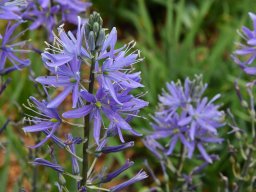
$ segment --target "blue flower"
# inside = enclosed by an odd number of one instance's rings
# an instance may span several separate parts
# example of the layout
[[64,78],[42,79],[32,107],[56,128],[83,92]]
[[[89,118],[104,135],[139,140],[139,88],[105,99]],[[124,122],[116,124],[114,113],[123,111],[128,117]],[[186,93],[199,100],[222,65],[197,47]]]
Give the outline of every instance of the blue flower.
[[190,128],[189,135],[192,140],[194,140],[195,136],[196,133],[201,129],[207,130],[209,132],[215,134],[213,135],[217,135],[217,128],[218,128],[224,125],[223,122],[224,113],[222,111],[218,111],[219,106],[218,105],[214,105],[213,102],[217,100],[220,96],[221,95],[216,95],[209,103],[207,98],[203,98],[200,102],[197,103],[196,108],[191,105],[188,106],[188,116],[182,119],[178,124],[181,126],[190,125]]
[[[151,124],[153,131],[148,135],[144,141],[144,143],[154,155],[161,159],[165,158],[164,157],[163,153],[167,155],[172,155],[179,141],[186,149],[188,158],[191,158],[196,148],[197,148],[201,155],[208,163],[212,163],[212,160],[206,151],[204,146],[208,143],[218,143],[222,142],[222,139],[218,138],[218,129],[224,125],[224,119],[225,115],[224,112],[219,110],[220,106],[213,103],[221,96],[219,94],[209,101],[206,97],[202,98],[202,96],[207,86],[208,85],[202,83],[202,76],[196,76],[193,80],[187,78],[183,87],[180,82],[167,84],[167,91],[163,91],[163,93],[159,98],[159,108],[152,117],[153,121]],[[167,143],[164,148],[160,143]],[[156,141],[161,139],[161,142]]]
[[77,105],[78,100],[80,96],[79,90],[80,90],[79,86],[80,82],[80,65],[81,65],[79,60],[74,59],[67,64],[61,66],[56,69],[52,68],[48,68],[52,73],[56,75],[57,76],[44,76],[36,78],[36,81],[44,85],[47,85],[55,87],[64,87],[64,89],[61,93],[48,103],[47,107],[51,108],[55,108],[59,106],[64,100],[68,95],[71,91],[72,92],[73,106],[74,109]]
[[[40,102],[35,98],[30,96],[30,100],[34,103],[29,103],[30,105],[27,109],[32,111],[39,115],[39,117],[35,116],[31,116],[29,115],[27,116],[32,118],[27,120],[35,125],[27,126],[23,127],[24,132],[30,133],[35,132],[41,132],[47,131],[45,132],[47,136],[41,141],[35,145],[30,147],[32,148],[36,148],[44,144],[47,140],[51,138],[57,129],[60,127],[61,123],[61,119],[58,114],[57,110],[54,108],[47,108],[47,102],[45,101]],[[31,108],[35,108],[37,111],[33,109]],[[46,132],[49,131],[49,134]]]
[[33,165],[38,166],[45,166],[50,168],[60,173],[64,172],[64,169],[59,165],[55,163],[53,163],[44,159],[40,158],[36,158],[32,163]]
[[30,2],[29,6],[28,7],[24,13],[22,15],[23,20],[28,20],[32,21],[32,23],[29,27],[30,30],[34,30],[40,27],[40,26],[44,26],[47,29],[50,41],[53,41],[53,37],[52,32],[57,23],[56,16],[56,15],[59,11],[60,7],[57,5],[50,7],[47,6],[47,7],[38,8],[36,4],[34,2]]
[[[84,31],[84,25],[81,24],[81,19],[82,18],[78,17],[78,26],[77,30],[76,37],[69,31],[70,32],[66,33],[61,25],[58,29],[59,35],[59,39],[56,35],[56,46],[50,45],[49,46],[43,54],[42,52],[42,58],[45,64],[50,67],[56,68],[66,64],[67,63],[73,60],[80,60],[82,56],[83,57],[90,58],[89,53],[83,48],[82,43]],[[48,52],[49,49],[53,53]]]
[[132,115],[132,112],[146,106],[148,103],[141,100],[133,97],[129,95],[123,96],[119,98],[121,101],[125,101],[128,97],[128,100],[121,106],[117,103],[110,97],[108,95],[102,88],[99,88],[95,96],[89,93],[85,90],[81,91],[81,97],[89,103],[89,104],[77,109],[63,113],[63,117],[68,118],[80,118],[90,114],[90,118],[94,123],[93,130],[94,134],[94,138],[97,144],[99,144],[100,132],[102,124],[102,114],[109,119],[110,123],[115,125],[122,129],[130,132],[135,135],[139,136],[142,135],[132,129],[132,128],[122,116],[121,114],[127,113]]
[[55,0],[56,3],[60,5],[62,16],[62,22],[67,22],[65,21],[75,24],[77,24],[77,15],[81,13],[82,12],[84,12],[93,4],[89,2],[84,2],[79,0],[75,0],[69,1],[71,0]]
[[98,60],[105,59],[102,65],[96,67],[97,78],[103,88],[107,90],[115,100],[117,103],[121,104],[116,95],[116,91],[114,89],[114,84],[116,84],[122,88],[122,89],[143,87],[142,84],[134,80],[135,76],[139,77],[140,73],[139,72],[135,73],[131,73],[133,70],[132,66],[142,60],[138,58],[140,53],[135,53],[136,51],[130,54],[127,53],[136,45],[132,42],[127,46],[123,46],[122,48],[115,50],[115,46],[117,39],[117,32],[114,27],[104,42],[100,51],[98,58]]
[[117,192],[128,186],[133,184],[144,179],[148,177],[148,176],[145,171],[142,171],[142,169],[139,173],[129,180],[115,186],[111,188],[110,187],[110,192]]
[[253,22],[253,29],[251,30],[244,26],[242,28],[242,33],[241,35],[245,42],[245,44],[239,43],[238,45],[238,49],[236,50],[235,51],[232,56],[233,59],[245,72],[246,73],[250,75],[256,75],[256,67],[251,66],[256,57],[256,47],[255,49],[256,41],[256,15],[250,12],[249,15],[251,19]]
[[[9,73],[15,70],[19,70],[23,68],[28,66],[30,63],[29,59],[24,60],[17,57],[16,54],[18,53],[22,54],[23,53],[27,53],[30,51],[23,49],[23,47],[26,43],[26,41],[17,42],[13,42],[20,36],[23,35],[25,31],[20,32],[19,34],[13,37],[12,36],[15,30],[20,24],[20,22],[11,25],[10,21],[6,27],[6,30],[4,35],[3,35],[0,47],[0,75],[4,75]],[[11,67],[6,67],[7,59],[11,62],[13,66]]]
[[20,11],[27,6],[27,4],[26,0],[12,0],[14,1],[6,0],[2,0],[0,3],[0,19],[7,20],[20,20],[23,18],[20,15]]

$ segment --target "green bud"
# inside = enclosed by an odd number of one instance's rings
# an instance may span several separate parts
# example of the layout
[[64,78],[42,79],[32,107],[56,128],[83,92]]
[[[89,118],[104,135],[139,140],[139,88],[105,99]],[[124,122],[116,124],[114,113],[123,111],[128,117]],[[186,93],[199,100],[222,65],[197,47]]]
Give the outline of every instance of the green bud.
[[95,40],[93,31],[90,31],[88,41],[88,45],[91,51],[94,51],[95,49]]
[[96,47],[101,47],[102,46],[105,39],[105,30],[103,29],[101,29],[99,33],[98,37],[96,41]]
[[93,28],[93,32],[97,35],[99,31],[100,28],[99,23],[95,22],[94,21]]
[[66,183],[66,181],[63,175],[61,174],[59,174],[59,182],[63,187]]
[[247,108],[248,108],[248,104],[244,99],[241,103],[242,107]]

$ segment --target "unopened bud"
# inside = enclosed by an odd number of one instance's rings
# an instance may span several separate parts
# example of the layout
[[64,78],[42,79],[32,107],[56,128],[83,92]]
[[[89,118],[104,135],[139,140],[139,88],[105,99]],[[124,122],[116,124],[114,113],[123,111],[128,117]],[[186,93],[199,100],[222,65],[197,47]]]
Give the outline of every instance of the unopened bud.
[[242,107],[248,108],[248,103],[244,100],[243,99],[241,103]]
[[95,34],[96,36],[98,33],[100,28],[99,23],[95,22],[94,21],[93,27],[93,31]]
[[66,181],[63,175],[61,174],[59,174],[59,182],[63,187],[66,183]]
[[95,49],[95,40],[93,31],[90,31],[88,41],[88,45],[91,51],[94,51]]
[[98,47],[101,47],[102,46],[105,39],[105,30],[103,29],[101,29],[98,36],[96,43],[97,48]]

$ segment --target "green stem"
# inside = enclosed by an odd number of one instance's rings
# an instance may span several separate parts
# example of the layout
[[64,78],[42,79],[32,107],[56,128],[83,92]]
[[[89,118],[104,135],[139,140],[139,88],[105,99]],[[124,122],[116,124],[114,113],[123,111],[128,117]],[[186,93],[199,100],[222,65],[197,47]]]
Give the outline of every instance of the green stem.
[[[89,145],[90,127],[90,116],[88,113],[88,115],[84,117],[84,138],[88,140],[83,144],[83,155],[82,172],[82,177],[81,186],[85,186],[87,181],[87,174],[89,165],[88,160],[89,162],[88,154],[87,150]],[[95,54],[93,54],[93,58],[91,60],[91,64],[89,81],[89,87],[88,92],[92,94],[93,93],[94,85],[95,76],[94,78],[95,59]],[[87,105],[90,103],[88,102],[85,104]]]
[[252,147],[249,148],[248,158],[246,160],[243,166],[241,173],[241,178],[238,183],[238,191],[244,191],[243,189],[244,181],[242,180],[248,173],[249,167],[252,160],[254,150],[253,148],[256,144],[255,126],[255,116],[254,103],[254,99],[253,94],[251,89],[249,88],[247,91],[250,97],[250,106],[251,106],[249,111],[251,118],[251,128],[253,139],[252,143]]
[[184,164],[185,159],[186,151],[183,144],[182,146],[181,144],[180,152],[180,156],[178,160],[178,163],[176,171],[174,180],[173,184],[172,191],[175,191],[176,185],[177,187],[178,178],[180,177]]

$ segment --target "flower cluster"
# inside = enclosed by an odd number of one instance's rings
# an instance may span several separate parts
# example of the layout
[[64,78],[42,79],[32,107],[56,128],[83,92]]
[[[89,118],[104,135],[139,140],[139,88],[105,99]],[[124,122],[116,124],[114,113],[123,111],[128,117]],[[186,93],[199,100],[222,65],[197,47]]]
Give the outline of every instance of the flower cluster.
[[[202,79],[201,76],[196,76],[192,81],[188,77],[185,82],[183,87],[180,82],[174,83],[175,82],[167,83],[167,91],[163,91],[163,94],[159,98],[160,102],[158,110],[153,117],[154,121],[150,124],[154,130],[149,136],[147,136],[144,142],[147,147],[159,158],[164,158],[165,155],[171,155],[174,151],[178,141],[182,142],[181,143],[187,151],[187,155],[190,159],[194,153],[195,149],[198,149],[201,155],[207,162],[211,163],[212,159],[205,150],[205,146],[209,143],[218,143],[222,142],[222,139],[218,138],[218,134],[217,129],[223,125],[224,115],[223,111],[219,111],[219,105],[215,105],[214,103],[221,95],[217,95],[209,101],[207,97],[201,97],[206,89],[207,85],[202,83]],[[168,138],[167,149],[156,140]]]
[[[37,82],[47,89],[59,89],[58,94],[53,97],[48,97],[47,101],[40,102],[33,97],[30,98],[29,106],[25,107],[37,115],[28,115],[27,121],[33,124],[22,128],[26,133],[41,132],[45,135],[44,139],[31,148],[41,147],[46,141],[50,139],[58,146],[68,151],[71,155],[73,175],[80,175],[79,161],[81,158],[76,155],[75,149],[75,145],[83,144],[84,151],[83,158],[88,155],[87,151],[91,151],[95,156],[96,161],[103,154],[118,152],[133,146],[134,142],[131,141],[126,143],[123,136],[123,131],[126,131],[136,136],[141,136],[141,134],[134,130],[129,123],[133,118],[138,116],[139,110],[148,105],[148,103],[139,98],[142,95],[135,96],[131,93],[135,88],[144,87],[141,83],[140,72],[134,72],[133,65],[141,61],[138,50],[131,52],[131,50],[135,45],[134,41],[120,48],[116,48],[117,36],[116,28],[113,28],[109,34],[106,34],[106,30],[102,27],[103,22],[99,14],[95,12],[89,16],[88,24],[83,23],[81,18],[78,16],[76,33],[68,32],[65,31],[62,24],[58,29],[58,36],[55,35],[54,45],[47,43],[48,47],[42,54],[42,59],[46,68],[49,70],[49,75],[36,78]],[[134,164],[128,160],[125,165],[112,173],[106,174],[104,169],[95,178],[86,167],[87,160],[83,159],[82,178],[76,177],[79,191],[85,191],[92,188],[100,190],[102,184],[110,181]],[[75,142],[71,134],[67,136],[68,142],[65,142],[57,136],[57,132],[63,124],[77,125],[62,118],[75,119],[73,118],[84,118],[85,138],[78,140],[81,142]],[[131,184],[147,177],[145,171],[140,171],[135,177],[123,183],[108,189],[113,192],[118,191]],[[59,167],[56,161],[51,162],[40,158],[34,161],[34,165],[43,165],[51,168],[62,174],[64,169]],[[70,94],[72,95],[72,110],[60,114],[58,109]],[[118,135],[123,144],[116,146],[107,146],[109,138]],[[90,132],[93,133],[95,144],[89,145],[90,139]],[[93,170],[95,163],[92,163],[90,170]],[[40,1],[43,3],[47,1]]]

